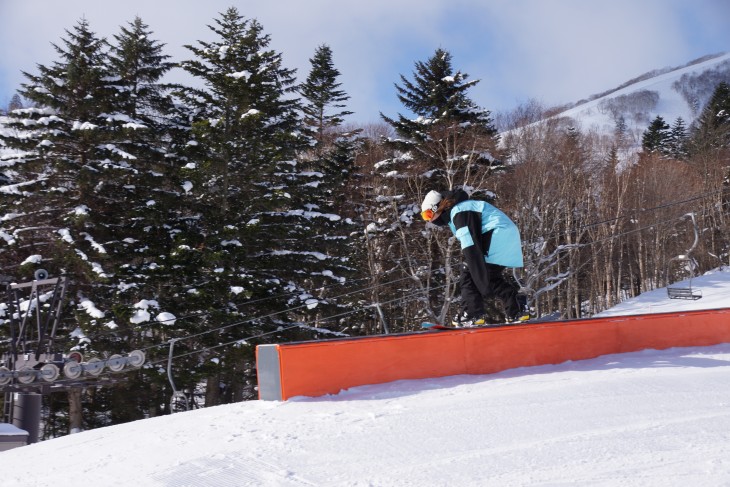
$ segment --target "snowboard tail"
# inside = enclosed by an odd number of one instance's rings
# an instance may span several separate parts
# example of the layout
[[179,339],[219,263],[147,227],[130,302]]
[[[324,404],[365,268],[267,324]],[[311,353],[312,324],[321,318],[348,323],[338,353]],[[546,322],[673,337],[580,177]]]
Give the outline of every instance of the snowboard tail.
[[421,327],[425,329],[434,329],[438,330],[447,329],[457,329],[460,327],[444,325],[436,323],[428,322],[423,322],[422,324],[421,322]]

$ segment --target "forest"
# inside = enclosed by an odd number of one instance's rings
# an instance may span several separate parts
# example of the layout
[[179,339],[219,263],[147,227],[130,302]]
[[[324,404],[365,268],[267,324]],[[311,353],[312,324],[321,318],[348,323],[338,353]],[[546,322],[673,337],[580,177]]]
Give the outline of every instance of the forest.
[[[61,381],[43,396],[43,438],[199,407],[256,399],[255,347],[259,344],[414,331],[426,320],[448,321],[461,310],[457,284],[461,252],[450,232],[419,220],[420,204],[427,191],[461,189],[500,208],[515,221],[522,235],[525,267],[510,272],[528,295],[535,316],[587,317],[644,292],[729,263],[730,79],[712,79],[694,88],[683,85],[686,98],[701,90],[706,100],[694,120],[666,122],[653,112],[657,102],[649,91],[601,105],[617,122],[612,134],[584,131],[533,101],[496,118],[468,96],[479,84],[457,68],[449,52],[438,47],[430,58],[413,63],[394,85],[405,114],[382,114],[382,123],[359,126],[348,122],[347,94],[329,46],[320,45],[310,59],[311,69],[300,78],[283,64],[263,26],[232,7],[210,22],[212,40],[187,45],[188,60],[171,60],[149,26],[136,17],[106,41],[82,18],[55,47],[58,60],[29,73],[0,121],[0,273],[20,282],[31,281],[38,268],[71,281],[54,343],[61,351],[102,358],[143,349],[146,365],[129,373]],[[652,120],[645,133],[629,131],[623,113],[640,113]],[[173,67],[185,70],[195,83],[172,84],[161,81]],[[0,303],[0,337],[7,343],[11,320]],[[503,311],[492,303],[489,315],[499,323]],[[682,261],[692,245],[697,230],[697,247]]]

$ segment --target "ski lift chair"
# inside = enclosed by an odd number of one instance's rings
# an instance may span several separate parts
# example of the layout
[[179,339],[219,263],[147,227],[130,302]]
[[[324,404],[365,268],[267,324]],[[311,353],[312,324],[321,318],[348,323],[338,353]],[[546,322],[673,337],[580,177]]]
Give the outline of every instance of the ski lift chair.
[[667,294],[670,299],[676,299],[697,300],[702,298],[702,290],[692,288],[692,279],[695,275],[697,264],[691,254],[697,245],[699,238],[697,225],[694,214],[689,212],[686,216],[690,218],[693,224],[694,236],[694,242],[686,253],[673,258],[668,261],[666,271],[666,282],[668,283],[672,267],[674,263],[679,263],[679,268],[684,268],[689,274],[687,281],[687,286],[668,285],[667,290]]

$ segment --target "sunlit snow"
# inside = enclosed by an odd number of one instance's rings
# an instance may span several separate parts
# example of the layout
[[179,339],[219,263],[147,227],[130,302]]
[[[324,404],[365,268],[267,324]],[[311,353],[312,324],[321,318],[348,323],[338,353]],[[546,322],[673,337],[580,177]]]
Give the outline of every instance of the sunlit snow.
[[[714,346],[645,351],[553,365],[515,369],[494,374],[405,381],[357,387],[331,396],[312,398],[298,397],[285,402],[253,401],[192,411],[83,432],[0,453],[0,464],[4,465],[4,485],[34,485],[75,486],[79,484],[157,486],[417,486],[634,485],[649,486],[730,485],[730,343]],[[662,288],[621,304],[606,314],[730,307],[730,269],[718,269],[692,281],[692,286],[702,290],[703,298],[696,301],[670,300]]]

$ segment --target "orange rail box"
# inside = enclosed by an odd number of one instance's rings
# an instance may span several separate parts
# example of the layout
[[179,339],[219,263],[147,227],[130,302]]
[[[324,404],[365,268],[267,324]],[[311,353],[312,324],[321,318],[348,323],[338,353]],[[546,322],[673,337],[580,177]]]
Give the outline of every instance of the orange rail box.
[[431,378],[463,374],[487,374],[518,367],[561,363],[570,360],[582,360],[609,354],[676,347],[705,346],[730,342],[730,308],[722,309],[531,323],[490,327],[432,331],[305,342],[262,345],[257,346],[257,368],[260,400],[285,400],[297,396],[317,396],[336,393],[350,387],[409,379]]

